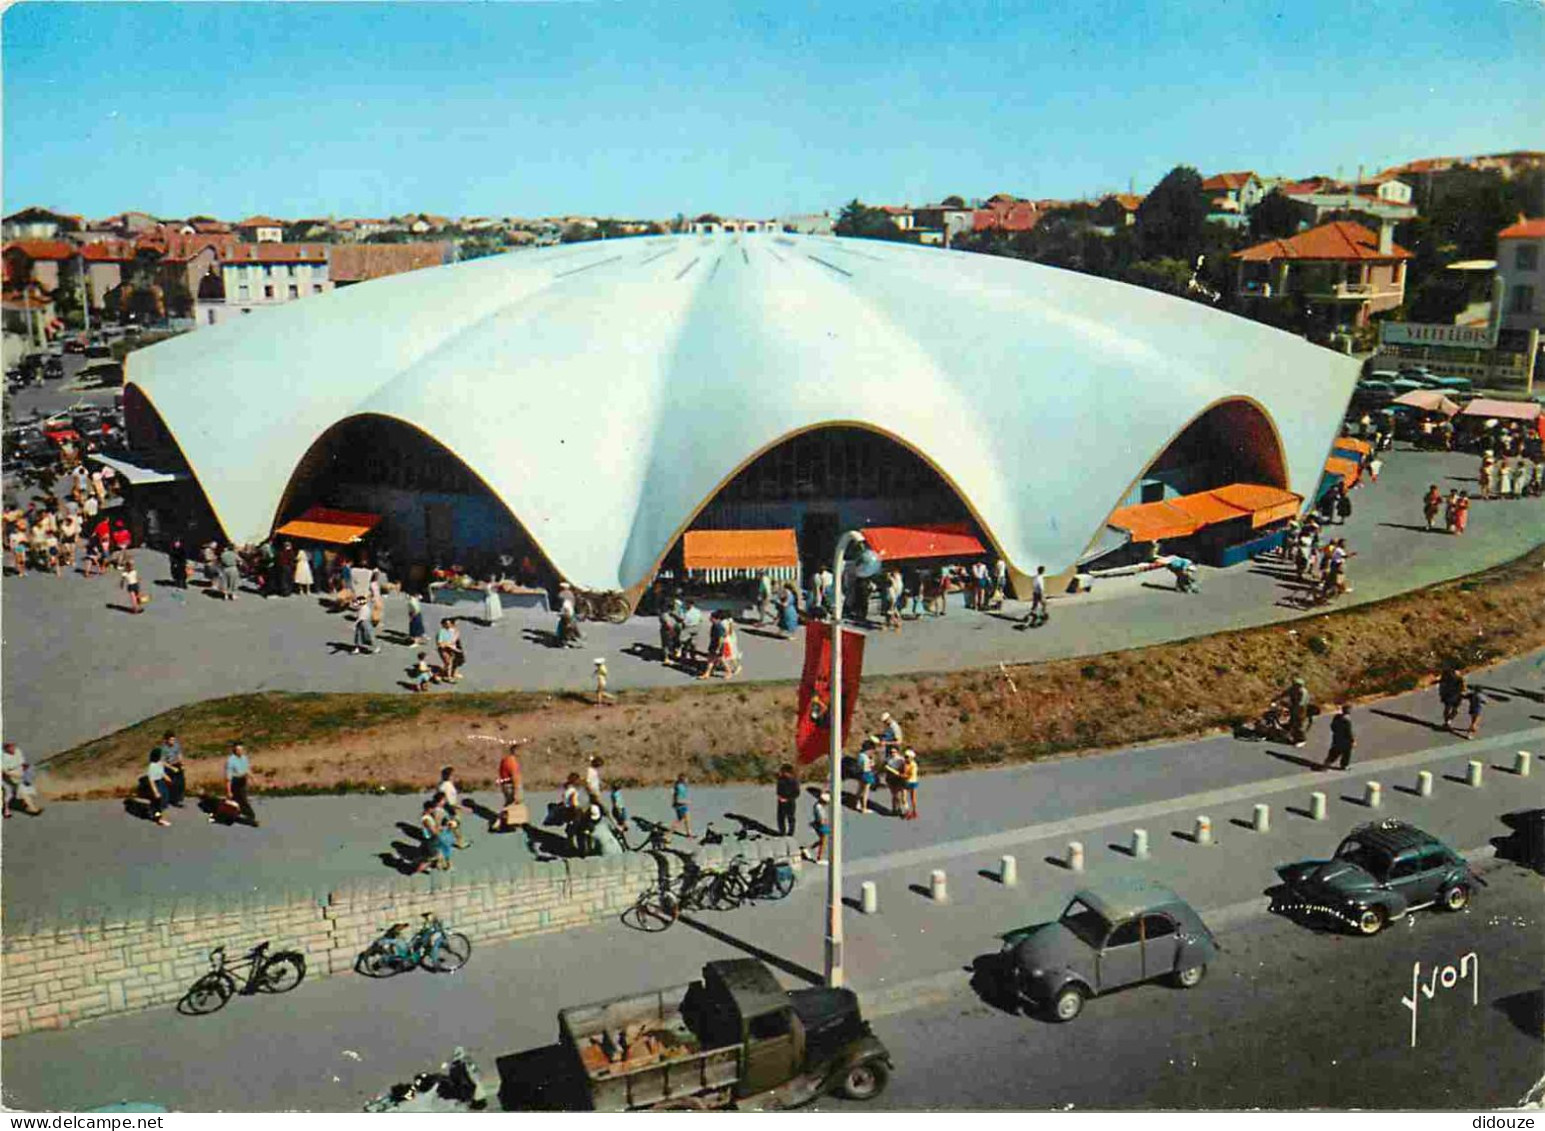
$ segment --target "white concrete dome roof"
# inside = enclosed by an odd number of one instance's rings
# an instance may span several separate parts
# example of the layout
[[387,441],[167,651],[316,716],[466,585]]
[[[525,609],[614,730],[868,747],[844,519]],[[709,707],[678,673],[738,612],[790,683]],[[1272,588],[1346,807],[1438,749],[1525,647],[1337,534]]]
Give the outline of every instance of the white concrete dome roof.
[[628,588],[641,584],[715,491],[757,455],[794,433],[829,424],[862,425],[894,438],[923,456],[955,489],[1016,572],[1069,568],[1164,447],[1208,407],[1236,397],[1255,403],[1272,422],[1282,445],[1288,488],[1306,496],[1315,489],[1357,374],[1356,362],[1262,325],[1138,287],[1008,259],[870,241],[749,234],[640,238],[527,251],[405,274],[267,309],[132,353],[126,375],[162,416],[229,537],[247,541],[267,534],[300,458],[334,424],[363,413],[406,421],[455,453],[513,513],[564,577],[588,589]]

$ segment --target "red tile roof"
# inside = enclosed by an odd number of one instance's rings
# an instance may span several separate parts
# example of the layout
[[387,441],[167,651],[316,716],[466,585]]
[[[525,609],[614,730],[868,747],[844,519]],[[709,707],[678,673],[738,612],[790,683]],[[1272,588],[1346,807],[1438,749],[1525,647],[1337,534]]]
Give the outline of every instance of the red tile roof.
[[75,245],[65,240],[25,239],[10,242],[4,246],[6,251],[18,250],[32,259],[48,261],[73,259],[77,253]]
[[328,245],[265,243],[236,243],[229,246],[221,256],[226,263],[240,263],[327,262]]
[[1228,172],[1213,175],[1205,179],[1202,183],[1203,191],[1214,192],[1225,190],[1235,190],[1243,187],[1256,176],[1252,171]]
[[257,215],[241,221],[235,226],[241,228],[270,227],[284,227],[284,221],[261,215]]
[[1517,222],[1498,233],[1498,239],[1536,239],[1545,238],[1545,218],[1521,219]]
[[1118,193],[1104,198],[1113,200],[1127,212],[1136,212],[1145,197],[1136,194]]
[[985,209],[976,210],[973,215],[973,230],[1031,231],[1037,226],[1042,214],[1033,202],[993,198]]
[[129,262],[135,257],[135,245],[129,241],[114,239],[91,242],[82,246],[82,255],[87,262]]
[[335,283],[359,282],[424,268],[443,265],[449,257],[450,244],[446,242],[417,242],[397,244],[352,244],[332,246],[329,251],[330,277]]
[[1381,253],[1378,249],[1379,236],[1362,225],[1347,221],[1333,221],[1286,239],[1273,239],[1235,253],[1232,258],[1248,261],[1305,260],[1349,261],[1354,260],[1394,260],[1411,258],[1410,252],[1392,243],[1390,253]]

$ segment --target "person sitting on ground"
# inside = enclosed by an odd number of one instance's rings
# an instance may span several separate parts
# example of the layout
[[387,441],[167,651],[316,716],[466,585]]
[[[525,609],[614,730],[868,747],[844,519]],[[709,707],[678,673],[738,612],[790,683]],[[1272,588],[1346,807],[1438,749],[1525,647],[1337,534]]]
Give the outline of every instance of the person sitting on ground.
[[412,667],[409,679],[411,692],[420,693],[426,691],[429,684],[437,680],[427,660],[427,653],[419,651],[415,662]]

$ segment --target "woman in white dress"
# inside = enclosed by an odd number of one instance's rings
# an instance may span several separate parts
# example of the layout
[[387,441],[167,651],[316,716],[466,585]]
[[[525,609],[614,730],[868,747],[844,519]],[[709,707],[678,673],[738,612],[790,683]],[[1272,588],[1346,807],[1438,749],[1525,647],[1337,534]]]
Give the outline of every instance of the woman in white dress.
[[493,580],[489,579],[485,592],[485,611],[484,618],[490,626],[502,619],[503,615],[502,603],[500,599],[499,592]]
[[304,595],[310,595],[314,582],[314,578],[309,551],[302,549],[295,554],[294,584],[298,592]]

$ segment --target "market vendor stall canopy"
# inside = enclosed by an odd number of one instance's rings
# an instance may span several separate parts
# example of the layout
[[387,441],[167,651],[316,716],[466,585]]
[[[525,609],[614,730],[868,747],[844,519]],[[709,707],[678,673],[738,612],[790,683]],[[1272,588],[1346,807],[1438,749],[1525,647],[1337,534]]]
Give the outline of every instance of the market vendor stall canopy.
[[298,517],[278,528],[275,534],[340,545],[356,543],[380,523],[383,516],[369,513],[338,510],[322,507],[312,507]]
[[1461,410],[1459,405],[1439,391],[1423,389],[1409,392],[1395,398],[1390,404],[1405,405],[1429,412],[1440,412],[1449,417],[1458,414]]
[[1258,528],[1292,517],[1298,513],[1303,503],[1302,497],[1293,492],[1270,486],[1254,484],[1233,484],[1212,490],[1212,495],[1231,506],[1250,514],[1252,528]]
[[1504,419],[1531,422],[1540,419],[1543,407],[1535,402],[1525,401],[1519,402],[1482,398],[1476,398],[1467,404],[1460,414],[1468,417]]
[[1231,484],[1221,487],[1161,501],[1122,507],[1112,514],[1109,526],[1129,532],[1133,542],[1148,542],[1186,537],[1208,527],[1249,517],[1251,528],[1259,528],[1290,517],[1297,513],[1303,501],[1299,495],[1283,489],[1260,484]]
[[1333,457],[1327,460],[1324,468],[1327,473],[1340,478],[1344,486],[1348,488],[1354,485],[1359,477],[1361,469],[1357,463],[1348,459]]
[[968,526],[961,524],[930,524],[913,526],[867,527],[862,532],[867,545],[882,560],[901,560],[931,558],[961,558],[982,556],[987,552]]
[[798,548],[794,529],[758,529],[754,530],[691,530],[683,535],[683,568],[690,573],[704,573],[712,581],[766,571],[774,578],[795,581],[799,564]]

